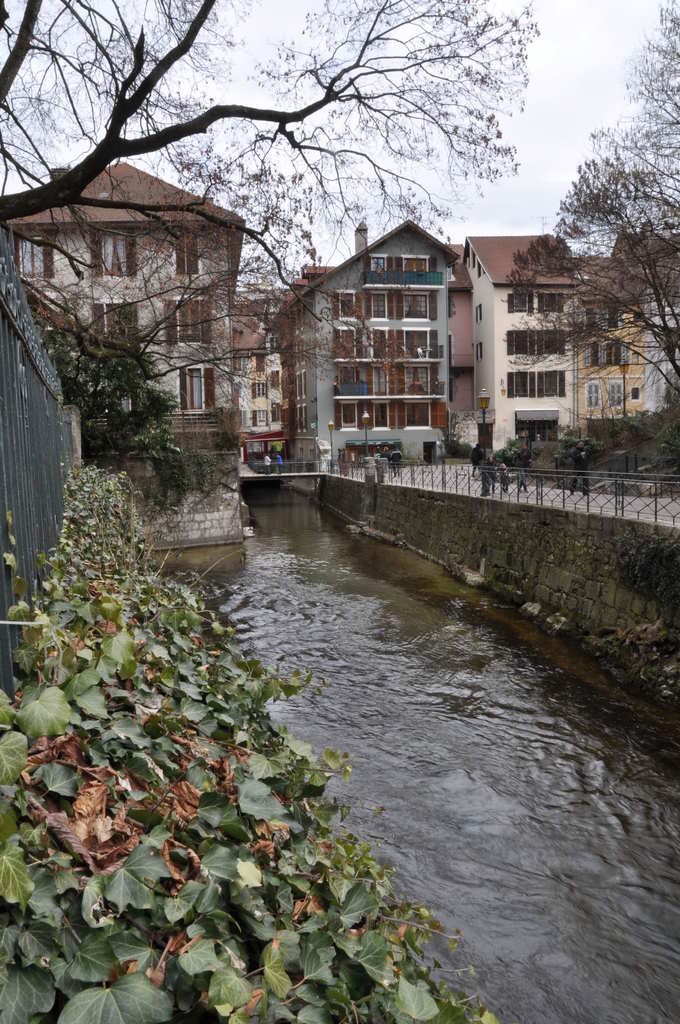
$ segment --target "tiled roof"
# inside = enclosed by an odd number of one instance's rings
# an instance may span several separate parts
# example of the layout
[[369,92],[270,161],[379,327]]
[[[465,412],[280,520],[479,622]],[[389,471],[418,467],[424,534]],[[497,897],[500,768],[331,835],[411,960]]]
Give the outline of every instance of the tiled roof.
[[[483,268],[492,282],[498,285],[506,285],[511,283],[511,274],[516,270],[515,257],[517,253],[525,253],[531,244],[538,239],[540,235],[474,236],[466,238],[466,253],[471,248],[475,253]],[[544,277],[539,275],[531,279],[534,284],[570,285],[574,283],[569,277]],[[470,264],[468,268],[474,277]]]
[[[106,200],[125,201],[155,205],[200,203],[205,210],[223,218],[227,217],[236,223],[243,223],[243,219],[235,214],[224,210],[210,202],[202,203],[200,198],[132,165],[122,162],[110,166],[95,178],[83,191],[84,196]],[[77,220],[93,223],[122,223],[130,221],[149,220],[141,213],[127,209],[115,209],[75,205],[74,207],[58,207],[29,216],[13,223],[40,223],[44,224],[67,223]],[[187,217],[185,213],[168,213],[167,219]]]
[[452,268],[452,275],[448,282],[448,288],[451,290],[471,290],[472,286],[472,282],[468,270],[463,261],[464,249],[464,245],[452,245],[451,248],[457,257],[456,261]]

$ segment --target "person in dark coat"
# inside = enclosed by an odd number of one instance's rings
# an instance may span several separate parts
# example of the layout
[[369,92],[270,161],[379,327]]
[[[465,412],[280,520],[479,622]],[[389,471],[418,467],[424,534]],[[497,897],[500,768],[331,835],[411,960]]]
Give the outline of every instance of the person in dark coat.
[[531,453],[525,442],[521,448],[517,456],[518,474],[518,494],[521,490],[528,491],[527,480],[527,471],[531,464]]
[[394,448],[391,452],[389,458],[391,470],[391,474],[393,477],[397,476],[401,466],[402,454],[398,448]]
[[481,470],[482,492],[482,496],[488,496],[490,492],[495,494],[496,474],[496,466],[492,455],[489,455],[483,465]]
[[484,456],[483,450],[478,441],[473,447],[470,456],[472,468],[472,476],[475,477],[478,469],[483,460]]
[[572,451],[572,460],[574,471],[574,476],[571,481],[570,486],[570,493],[572,496],[580,482],[582,492],[585,497],[589,492],[588,467],[588,453],[583,441],[579,441]]

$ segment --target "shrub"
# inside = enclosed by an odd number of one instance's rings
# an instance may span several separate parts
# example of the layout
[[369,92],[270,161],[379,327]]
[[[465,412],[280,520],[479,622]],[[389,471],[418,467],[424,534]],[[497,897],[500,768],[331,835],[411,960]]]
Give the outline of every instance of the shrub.
[[322,796],[329,777],[348,770],[343,757],[328,749],[320,757],[268,717],[267,702],[302,690],[300,676],[282,679],[239,654],[230,631],[206,611],[197,594],[176,580],[159,578],[146,561],[123,483],[87,467],[69,489],[64,529],[41,607],[14,606],[12,618],[32,621],[16,654],[21,688],[15,701],[0,695],[0,1008],[13,1024],[76,1024],[89,1018],[104,1024],[161,1024],[166,1021],[300,1022],[430,1020],[497,1022],[480,1004],[433,980],[422,956],[422,941],[438,926],[426,909],[395,900],[388,869],[378,864],[365,844],[329,828],[338,807]]

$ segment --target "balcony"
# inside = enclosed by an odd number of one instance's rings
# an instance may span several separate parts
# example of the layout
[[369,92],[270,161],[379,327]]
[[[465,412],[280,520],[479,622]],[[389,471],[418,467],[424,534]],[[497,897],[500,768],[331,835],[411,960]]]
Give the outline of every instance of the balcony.
[[349,383],[340,383],[336,385],[335,392],[336,397],[358,397],[368,395],[368,382],[364,381]]
[[365,285],[382,286],[426,286],[435,287],[443,284],[443,273],[438,271],[373,270],[375,271],[365,271],[364,280]]
[[406,360],[433,360],[438,361],[444,358],[444,349],[442,345],[422,346],[424,347],[407,345],[405,354],[402,358]]

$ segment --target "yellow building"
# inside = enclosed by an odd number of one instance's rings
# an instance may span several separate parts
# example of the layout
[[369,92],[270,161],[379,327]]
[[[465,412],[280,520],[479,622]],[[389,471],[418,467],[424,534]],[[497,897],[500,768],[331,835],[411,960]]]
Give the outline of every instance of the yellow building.
[[630,318],[612,310],[604,314],[589,308],[586,314],[586,335],[575,347],[577,390],[577,419],[582,427],[587,427],[588,421],[610,419],[642,412],[645,408],[645,346],[644,333]]

